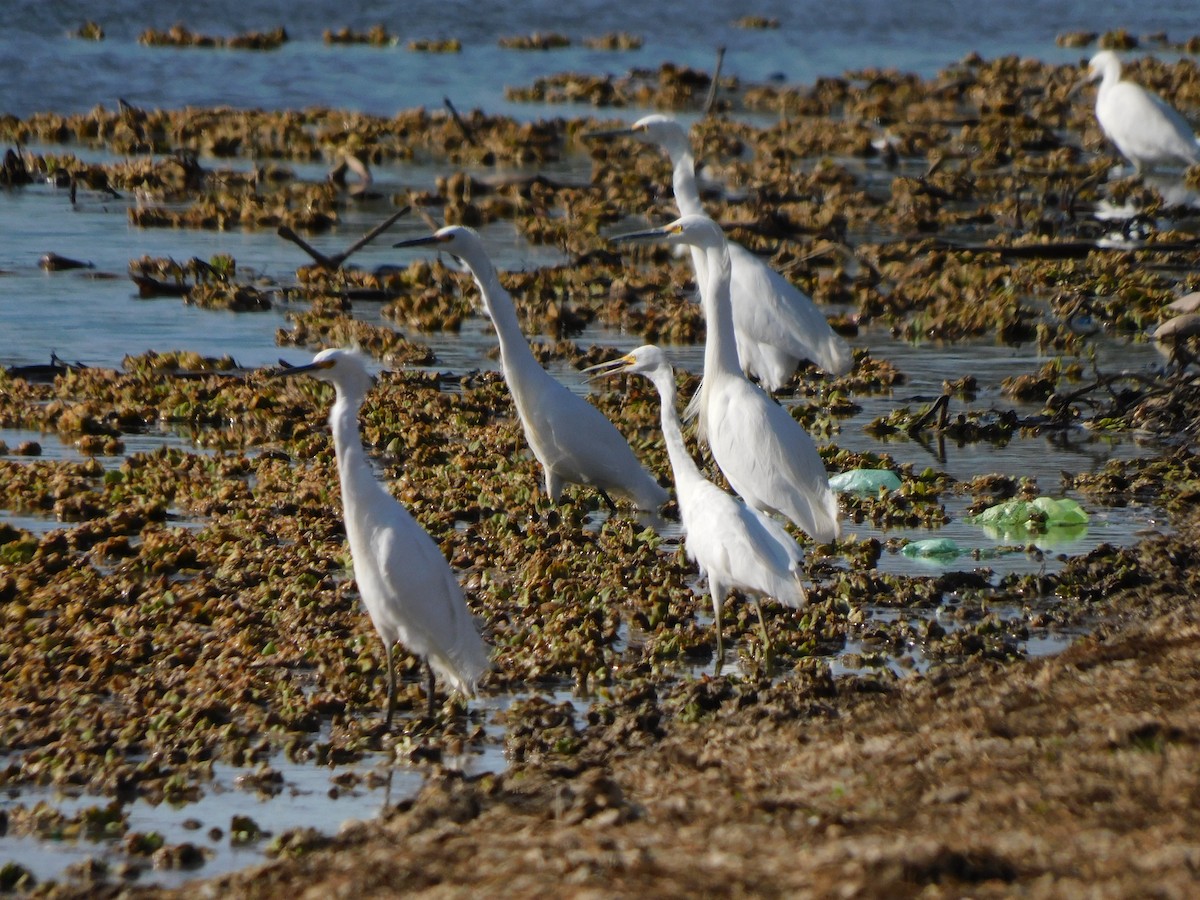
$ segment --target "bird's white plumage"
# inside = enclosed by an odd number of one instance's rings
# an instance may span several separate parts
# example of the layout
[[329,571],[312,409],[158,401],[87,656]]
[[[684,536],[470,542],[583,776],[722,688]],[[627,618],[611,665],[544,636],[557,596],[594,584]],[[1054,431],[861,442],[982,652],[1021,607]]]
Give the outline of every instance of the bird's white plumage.
[[1187,166],[1200,162],[1200,145],[1190,125],[1182,115],[1157,95],[1134,82],[1121,79],[1121,61],[1113,51],[1103,50],[1091,58],[1087,81],[1100,80],[1095,107],[1097,120],[1105,134],[1138,171],[1165,166]]
[[619,360],[593,368],[616,373],[627,372],[645,375],[654,383],[660,395],[662,429],[672,467],[685,539],[685,552],[707,578],[720,646],[722,606],[730,590],[773,597],[791,608],[802,606],[807,600],[800,576],[801,549],[785,528],[714,485],[704,477],[687,450],[675,405],[676,393],[672,368],[660,348],[648,344],[635,350]]
[[[755,254],[731,240],[728,244],[732,268],[731,295],[735,336],[740,366],[772,391],[782,388],[792,377],[800,360],[809,360],[831,375],[844,375],[853,367],[853,355],[847,342],[834,332],[812,300]],[[641,141],[661,145],[673,161],[673,188],[680,215],[705,214],[695,179],[694,160],[686,131],[678,121],[660,114],[652,114],[636,121],[627,132]],[[692,248],[692,259],[699,289],[703,295],[706,270],[703,252]]]
[[329,417],[334,440],[346,529],[356,582],[367,613],[387,649],[389,666],[389,721],[394,687],[391,648],[398,640],[412,653],[424,658],[437,674],[465,696],[474,696],[476,683],[489,668],[488,654],[467,607],[461,587],[437,544],[401,503],[390,494],[371,469],[360,438],[357,413],[372,382],[364,361],[356,351],[332,349],[319,352],[310,365],[288,370],[284,374],[305,373],[333,384],[337,395]]
[[[598,409],[554,378],[537,361],[521,331],[512,298],[503,287],[479,237],[472,229],[453,225],[439,230],[429,242],[461,259],[471,271],[498,336],[505,379],[513,397],[528,443],[544,472],[546,491],[551,500],[558,501],[565,483],[586,484],[627,497],[640,509],[653,511],[667,500],[667,493],[637,459],[625,438]],[[414,245],[403,241],[397,246]]]
[[[853,368],[853,354],[848,343],[830,327],[825,317],[814,304],[782,275],[740,244],[727,240],[731,263],[731,298],[733,303],[735,334],[752,336],[750,343],[759,345],[767,371],[757,370],[758,377],[769,390],[777,390],[789,381],[799,360],[808,359],[829,374],[841,376]],[[743,343],[739,341],[739,356]]]
[[705,373],[703,427],[713,456],[734,489],[753,507],[786,516],[818,542],[829,542],[841,536],[836,494],[829,488],[827,474],[812,439],[787,410],[769,398],[754,384],[744,379],[711,378]]
[[[473,697],[476,683],[488,668],[487,655],[465,602],[460,585],[437,544],[399,503],[391,515],[374,522],[371,516],[357,527],[358,539],[351,539],[355,577],[364,603],[381,638],[388,643],[400,642],[411,652],[429,661],[435,672],[462,694]],[[403,593],[412,598],[444,598],[444,602],[398,602],[398,587],[403,585]],[[369,550],[354,553],[355,544]]]
[[708,275],[703,298],[708,330],[705,346],[704,369],[698,400],[700,438],[708,441],[713,457],[735,491],[753,508],[786,516],[815,540],[825,542],[839,538],[841,529],[836,494],[830,489],[824,465],[810,436],[788,412],[742,374],[737,363],[729,295],[730,265],[725,239],[720,227],[705,215],[685,215],[663,228],[626,237],[655,238],[704,250]]

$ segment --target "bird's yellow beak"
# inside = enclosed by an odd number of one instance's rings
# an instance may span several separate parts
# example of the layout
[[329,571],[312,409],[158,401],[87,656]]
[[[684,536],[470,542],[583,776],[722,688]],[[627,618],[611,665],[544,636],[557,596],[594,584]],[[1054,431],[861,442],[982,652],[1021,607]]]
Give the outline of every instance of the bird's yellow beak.
[[627,355],[620,358],[600,363],[581,370],[588,375],[588,380],[593,381],[605,377],[620,374],[634,362],[631,356]]

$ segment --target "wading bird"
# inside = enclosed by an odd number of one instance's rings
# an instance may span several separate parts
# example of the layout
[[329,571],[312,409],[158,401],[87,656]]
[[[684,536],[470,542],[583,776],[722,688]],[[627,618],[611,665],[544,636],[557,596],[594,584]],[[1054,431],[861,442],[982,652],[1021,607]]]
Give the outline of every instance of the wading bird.
[[790,607],[799,608],[808,601],[800,576],[801,550],[782,524],[763,515],[706,480],[686,448],[676,407],[676,390],[673,371],[664,353],[657,346],[645,345],[619,359],[589,368],[594,377],[627,373],[643,374],[657,387],[661,403],[661,424],[673,472],[687,555],[707,578],[714,613],[717,649],[714,674],[719,674],[723,660],[722,609],[729,592],[736,589],[748,595],[757,610],[765,651],[769,646],[759,595],[767,595]]
[[1105,134],[1140,173],[1145,169],[1174,165],[1188,166],[1200,162],[1200,144],[1187,120],[1159,96],[1132,81],[1121,80],[1121,61],[1112,50],[1102,50],[1092,57],[1084,84],[1100,80],[1095,109],[1098,123]]
[[359,352],[349,350],[329,349],[319,352],[310,364],[284,368],[275,377],[307,375],[332,384],[337,395],[329,416],[341,488],[345,527],[350,547],[355,579],[366,610],[384,645],[387,664],[387,704],[385,724],[390,727],[395,703],[394,645],[398,640],[411,652],[423,658],[426,667],[428,715],[434,715],[435,672],[466,697],[474,696],[476,683],[490,667],[487,651],[474,623],[456,576],[436,543],[374,475],[362,445],[356,416],[373,381]]
[[[758,379],[769,392],[779,390],[791,379],[800,360],[810,360],[827,373],[839,376],[851,371],[854,356],[845,340],[835,333],[811,299],[756,255],[735,242],[727,242],[731,263],[731,298],[738,358],[742,369]],[[678,121],[658,113],[641,118],[628,129],[592,133],[594,137],[630,136],[644,143],[661,145],[673,162],[673,189],[680,215],[705,214],[696,183],[693,157],[687,133]],[[703,252],[692,247],[693,267],[702,297],[707,276]]]
[[699,415],[698,435],[709,444],[714,459],[736,492],[756,509],[783,514],[818,542],[829,542],[841,536],[836,494],[830,489],[824,465],[810,436],[785,408],[776,403],[763,389],[746,378],[738,366],[729,294],[730,260],[723,232],[716,223],[705,215],[686,215],[664,227],[613,237],[614,241],[655,240],[704,250],[707,275],[702,299],[707,323],[703,376],[695,403]]
[[511,295],[504,289],[477,233],[468,227],[448,226],[427,237],[398,242],[396,248],[432,245],[461,259],[469,268],[480,291],[487,312],[498,335],[504,377],[512,395],[529,444],[544,473],[546,495],[557,504],[565,483],[585,484],[597,488],[610,508],[616,509],[608,492],[624,495],[643,511],[656,511],[667,499],[667,492],[639,462],[625,438],[599,410],[558,381],[538,363],[522,333]]

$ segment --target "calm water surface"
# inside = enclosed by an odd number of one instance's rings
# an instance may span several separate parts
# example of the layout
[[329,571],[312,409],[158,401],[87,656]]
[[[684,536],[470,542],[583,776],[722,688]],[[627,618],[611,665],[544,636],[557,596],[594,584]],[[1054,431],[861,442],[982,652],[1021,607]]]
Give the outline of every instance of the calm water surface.
[[[345,106],[383,115],[415,106],[440,107],[446,95],[459,106],[536,117],[546,115],[541,108],[507,106],[502,89],[561,71],[622,74],[634,67],[658,67],[664,60],[704,69],[713,66],[717,46],[727,47],[724,72],[754,81],[776,78],[802,83],[854,69],[886,66],[929,75],[974,50],[987,57],[1015,54],[1059,61],[1080,59],[1081,51],[1056,48],[1055,36],[1068,31],[1105,31],[1124,26],[1132,34],[1163,32],[1180,41],[1200,30],[1193,5],[1165,0],[1093,2],[1082,0],[1028,0],[983,4],[967,0],[847,0],[831,3],[778,0],[697,0],[686,4],[535,0],[412,0],[402,3],[257,0],[217,0],[200,4],[178,0],[6,0],[0,59],[6,60],[0,110],[22,116],[41,109],[77,113],[101,103],[112,108],[118,95],[138,105],[165,107],[226,104],[242,107],[288,108],[315,105]],[[147,28],[166,29],[179,22],[202,34],[225,36],[284,25],[291,40],[274,53],[198,50],[184,52],[136,45],[136,37]],[[361,32],[378,22],[401,39],[398,48],[325,47],[321,32],[349,26]],[[499,37],[557,32],[574,40],[570,49],[546,52],[505,51],[496,47]],[[581,39],[622,31],[642,37],[642,49],[619,53],[587,50]],[[461,55],[407,52],[408,40],[458,38],[465,48]],[[105,27],[105,41],[66,40],[66,36],[90,18]],[[777,19],[777,30],[738,29],[731,24],[747,14]]]

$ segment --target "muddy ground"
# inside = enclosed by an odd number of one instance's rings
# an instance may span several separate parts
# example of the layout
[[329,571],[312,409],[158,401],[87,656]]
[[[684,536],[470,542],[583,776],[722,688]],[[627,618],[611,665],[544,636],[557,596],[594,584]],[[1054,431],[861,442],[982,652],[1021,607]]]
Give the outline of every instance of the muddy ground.
[[863,692],[856,681],[836,683],[820,678],[728,693],[695,722],[638,715],[653,705],[632,695],[609,722],[594,722],[585,733],[586,747],[569,759],[546,754],[501,776],[469,780],[447,771],[436,774],[416,800],[286,860],[173,891],[112,888],[110,895],[243,897],[496,896],[904,896],[1194,897],[1200,875],[1200,618],[1196,603],[1200,515],[1190,515],[1173,538],[1151,538],[1137,550],[1144,583],[1109,598],[1110,622],[1054,658],[944,670],[935,677],[912,677],[886,692]]

